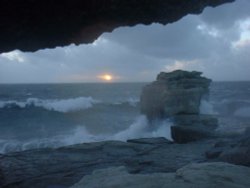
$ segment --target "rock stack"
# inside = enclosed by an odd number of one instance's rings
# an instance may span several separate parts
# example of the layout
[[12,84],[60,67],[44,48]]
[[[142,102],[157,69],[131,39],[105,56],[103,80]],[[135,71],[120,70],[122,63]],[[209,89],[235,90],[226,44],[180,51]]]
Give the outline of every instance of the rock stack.
[[170,118],[173,119],[174,124],[171,128],[171,132],[173,140],[179,143],[185,143],[191,141],[197,140],[213,135],[213,131],[217,126],[217,119],[209,115],[200,115],[200,108],[201,100],[207,97],[209,92],[209,88],[211,80],[201,76],[202,72],[193,71],[191,72],[187,71],[177,70],[169,73],[162,72],[157,76],[157,80],[146,86],[143,89],[141,97],[141,112],[146,115],[149,120]]

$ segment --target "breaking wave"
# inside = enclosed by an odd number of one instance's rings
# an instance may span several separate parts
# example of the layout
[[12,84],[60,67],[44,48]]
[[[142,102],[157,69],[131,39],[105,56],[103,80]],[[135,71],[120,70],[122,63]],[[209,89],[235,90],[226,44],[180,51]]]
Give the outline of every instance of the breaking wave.
[[147,116],[141,115],[139,116],[138,116],[136,120],[126,129],[117,133],[111,137],[114,140],[118,140],[125,141],[129,139],[138,138],[157,137],[164,137],[170,140],[172,140],[170,131],[171,121],[167,119],[168,120],[157,121],[149,123],[149,122],[146,117]]
[[59,100],[55,99],[54,100],[50,99],[47,99],[29,98],[25,101],[24,102],[18,101],[0,101],[0,108],[7,108],[16,107],[23,108],[35,106],[33,107],[39,107],[49,110],[61,112],[68,112],[81,110],[90,108],[95,104],[99,102],[91,97],[79,97],[77,98],[63,99]]
[[4,154],[10,152],[22,151],[31,149],[46,148],[57,148],[62,146],[66,146],[75,144],[93,142],[109,140],[114,140],[125,141],[129,139],[141,138],[154,137],[164,137],[172,141],[170,131],[171,122],[169,120],[154,122],[150,124],[145,116],[141,115],[136,118],[136,120],[126,129],[118,132],[111,135],[100,135],[102,134],[97,135],[91,134],[84,126],[80,126],[73,130],[70,134],[66,135],[62,135],[50,138],[36,139],[29,141],[24,142],[12,140],[0,140],[0,153]]
[[139,104],[139,99],[132,98],[128,98],[127,100],[110,103],[104,103],[99,100],[96,100],[91,97],[76,97],[78,98],[60,99],[45,99],[33,98],[29,98],[24,101],[17,101],[13,100],[9,101],[0,101],[0,109],[3,108],[14,108],[18,107],[18,108],[39,107],[48,110],[66,113],[67,112],[72,112],[87,109],[93,107],[93,105],[98,104],[111,105],[115,105],[122,106],[120,105],[135,107]]

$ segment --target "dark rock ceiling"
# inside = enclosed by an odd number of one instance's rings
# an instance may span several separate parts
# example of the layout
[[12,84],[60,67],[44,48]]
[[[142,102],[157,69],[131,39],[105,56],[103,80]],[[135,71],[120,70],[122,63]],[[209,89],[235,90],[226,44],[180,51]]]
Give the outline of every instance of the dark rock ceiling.
[[96,39],[104,32],[111,32],[116,28],[122,26],[133,26],[137,24],[149,24],[154,23],[168,24],[176,21],[188,14],[200,14],[206,6],[217,6],[228,2],[232,2],[235,0],[0,0],[0,53],[11,51],[17,49],[24,51],[34,51],[45,48],[53,48],[57,46],[65,46],[73,43],[77,45],[83,43],[91,43]]

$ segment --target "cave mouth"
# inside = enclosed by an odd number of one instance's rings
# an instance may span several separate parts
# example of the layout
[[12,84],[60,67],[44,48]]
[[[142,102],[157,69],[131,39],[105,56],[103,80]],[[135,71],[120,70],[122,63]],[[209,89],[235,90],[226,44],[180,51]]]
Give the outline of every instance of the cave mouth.
[[122,26],[133,26],[137,24],[143,24],[148,25],[154,23],[166,24],[175,22],[188,14],[198,14],[202,12],[205,7],[210,6],[214,7],[226,3],[235,1],[233,0],[203,0],[198,2],[193,0],[184,1],[182,0],[164,0],[148,1],[140,0],[118,1],[109,0],[87,1],[75,0],[74,2],[68,1],[63,1],[59,2],[49,0],[39,1],[26,0],[21,2],[17,0],[4,0],[0,2],[0,10],[1,14],[0,21],[1,25],[0,36],[0,52],[8,52],[17,49],[24,51],[35,51],[46,48],[54,48],[58,46],[66,46],[70,44],[76,44],[91,43],[97,39],[103,32],[111,32],[116,28]]
[[[159,164],[163,164],[155,154],[155,148],[166,151],[165,146],[173,150],[176,145],[178,149],[170,153],[170,161],[177,161],[169,167],[169,161],[165,165],[160,171],[166,173],[166,169],[175,170],[186,163],[206,160],[204,153],[209,157],[219,154],[217,148],[211,152],[207,150],[212,144],[216,147],[217,138],[213,138],[207,142],[200,141],[181,145],[177,144],[202,139],[206,136],[210,136],[210,130],[204,134],[202,128],[187,130],[183,125],[187,120],[196,126],[201,123],[212,125],[213,129],[217,127],[217,119],[206,117],[215,115],[219,120],[219,132],[226,133],[232,138],[250,128],[250,82],[249,71],[250,27],[249,0],[240,0],[220,6],[203,8],[208,5],[214,6],[227,1],[219,0],[204,0],[192,7],[190,3],[199,1],[162,0],[153,2],[171,3],[172,11],[182,3],[185,11],[179,10],[165,19],[159,14],[146,18],[142,11],[142,18],[133,16],[131,20],[107,23],[106,20],[99,20],[98,16],[101,12],[92,17],[97,25],[83,29],[79,36],[79,24],[74,28],[77,32],[65,27],[64,30],[51,22],[45,21],[34,26],[31,33],[29,22],[17,22],[17,26],[10,27],[6,35],[1,35],[6,43],[0,43],[0,105],[0,152],[1,160],[0,187],[33,187],[56,186],[67,187],[74,184],[82,175],[107,165],[124,165],[124,155],[137,173],[159,172]],[[159,117],[150,118],[142,114],[142,89],[155,79],[156,75],[161,72],[174,72],[175,76],[159,74],[150,95],[144,100],[148,101],[155,96],[151,103],[153,108],[157,101],[160,107]],[[183,98],[190,97],[190,89],[203,93],[200,88],[207,90],[209,80],[200,85],[203,76],[214,80],[209,89],[211,95],[196,96],[195,110],[187,111],[182,106],[183,102],[193,107],[193,100],[175,100],[177,94]],[[181,111],[176,111],[175,117],[166,116],[168,109],[163,106],[165,99],[162,95],[171,96],[168,102],[171,107],[180,106]],[[138,155],[145,153],[150,159],[141,161],[138,167]],[[163,80],[171,82],[172,92],[166,89]],[[173,71],[181,69],[191,71],[192,77],[185,71]],[[152,164],[151,154],[157,157]],[[19,24],[24,28],[29,30],[18,30]],[[190,159],[190,148],[195,154]],[[229,146],[222,143],[226,152]],[[69,13],[69,20],[76,16]],[[236,146],[238,140],[229,144]],[[53,24],[46,30],[47,23]],[[45,159],[53,157],[53,162]],[[101,4],[103,9],[107,8],[105,4]],[[202,13],[197,15],[186,13]],[[138,2],[137,0],[123,2]],[[185,90],[179,90],[182,85]],[[40,24],[44,24],[41,31]],[[164,147],[158,146],[164,143]],[[169,156],[163,158],[169,160]],[[142,1],[148,3],[153,1]],[[144,20],[133,20],[136,18]],[[145,170],[141,168],[146,165]]]
[[[74,42],[67,46],[61,47],[41,49],[35,52],[23,52],[19,50],[2,53],[0,56],[0,70],[1,76],[0,83],[68,83],[99,82],[103,83],[124,82],[151,82],[159,72],[164,71],[168,72],[178,69],[202,71],[205,76],[211,78],[216,81],[243,80],[248,80],[248,76],[247,69],[243,67],[247,64],[247,53],[249,34],[249,14],[245,7],[249,4],[243,0],[242,1],[231,3],[227,3],[222,6],[205,8],[201,14],[188,14],[177,21],[173,23],[166,22],[158,23],[153,23],[149,25],[141,24],[137,24],[133,26],[126,26],[118,27],[111,32],[99,33],[99,37],[94,37],[92,43],[75,45]],[[219,70],[224,70],[223,75]]]

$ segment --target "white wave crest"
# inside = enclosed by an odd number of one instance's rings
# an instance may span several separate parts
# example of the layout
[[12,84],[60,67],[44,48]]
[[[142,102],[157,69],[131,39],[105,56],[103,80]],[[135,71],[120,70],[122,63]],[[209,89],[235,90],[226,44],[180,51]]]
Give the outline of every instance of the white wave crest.
[[49,110],[61,112],[68,112],[77,111],[90,108],[95,104],[99,102],[91,97],[77,97],[79,98],[61,99],[62,100],[54,99],[55,100],[49,99],[44,99],[46,100],[35,98],[29,98],[25,101],[24,102],[16,101],[0,101],[0,108],[4,108],[13,105],[17,106],[21,108],[25,108],[31,106],[39,107]]
[[13,105],[17,106],[21,108],[25,108],[27,103],[28,102],[21,102],[13,100],[9,100],[11,101],[0,101],[0,108],[3,108],[8,107]]
[[140,99],[136,98],[129,98],[127,102],[128,102],[131,106],[136,107],[137,105],[140,101]]
[[172,140],[170,130],[171,123],[169,120],[153,122],[154,123],[149,123],[147,119],[144,115],[142,115],[138,117],[137,118],[133,124],[131,125],[126,129],[122,131],[117,133],[113,136],[112,137],[113,140],[118,140],[125,141],[129,139],[139,138],[154,137],[164,137],[170,140]]

